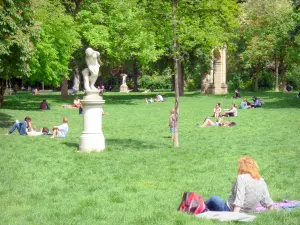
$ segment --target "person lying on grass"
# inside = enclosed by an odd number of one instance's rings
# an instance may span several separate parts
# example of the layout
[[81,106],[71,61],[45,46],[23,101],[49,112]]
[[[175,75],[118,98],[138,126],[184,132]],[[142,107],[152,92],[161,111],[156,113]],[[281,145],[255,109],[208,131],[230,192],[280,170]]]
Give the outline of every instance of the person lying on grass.
[[36,131],[36,126],[33,126],[32,130],[27,132],[27,135],[30,136],[37,136],[46,135],[50,135],[51,133],[47,127],[44,127],[39,130],[41,131]]
[[229,117],[233,117],[237,116],[237,109],[235,104],[232,104],[231,108],[229,110],[225,111],[223,115],[222,116],[226,117],[231,116]]
[[259,169],[257,163],[250,157],[246,156],[240,158],[238,162],[238,175],[236,180],[232,187],[232,192],[227,201],[224,200],[217,196],[213,196],[208,199],[205,203],[208,209],[212,211],[224,211],[243,212],[247,213],[251,212],[255,212],[257,206],[260,204],[269,210],[273,210],[273,201],[270,196],[267,186],[264,180],[259,173]]
[[218,126],[229,127],[234,126],[237,124],[234,122],[229,121],[223,122],[222,123],[220,119],[217,119],[216,123],[215,121],[214,123],[211,119],[207,118],[206,118],[201,126],[202,127]]
[[17,129],[20,135],[27,135],[28,131],[32,130],[31,129],[31,118],[28,116],[26,116],[24,120],[21,122],[20,123],[17,119],[7,134],[8,135],[12,134],[15,130],[16,129]]
[[68,130],[69,129],[68,126],[68,119],[65,117],[63,117],[63,124],[58,126],[54,126],[52,130],[53,132],[53,136],[52,134],[51,138],[57,137],[58,138],[63,138],[67,136]]

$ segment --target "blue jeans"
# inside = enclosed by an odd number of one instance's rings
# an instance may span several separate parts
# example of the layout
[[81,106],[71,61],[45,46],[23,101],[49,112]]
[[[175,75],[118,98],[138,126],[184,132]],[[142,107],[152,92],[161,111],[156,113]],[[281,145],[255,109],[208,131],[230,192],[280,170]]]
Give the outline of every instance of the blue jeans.
[[209,210],[214,211],[231,211],[227,205],[225,200],[224,200],[217,196],[213,196],[211,197],[206,201],[205,202],[206,205]]
[[14,123],[14,124],[11,128],[9,132],[10,134],[14,132],[15,129],[17,129],[20,135],[26,135],[26,131],[27,123],[26,121],[21,121],[23,122],[18,122]]

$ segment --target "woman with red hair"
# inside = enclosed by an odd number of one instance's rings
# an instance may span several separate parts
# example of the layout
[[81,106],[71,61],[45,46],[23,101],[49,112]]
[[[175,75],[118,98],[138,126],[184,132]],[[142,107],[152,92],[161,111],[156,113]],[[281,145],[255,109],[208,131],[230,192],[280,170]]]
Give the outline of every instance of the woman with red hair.
[[227,202],[217,196],[213,196],[205,202],[208,209],[212,211],[223,211],[246,212],[254,212],[256,208],[259,203],[264,207],[270,210],[273,209],[273,201],[270,196],[268,190],[267,185],[264,180],[259,173],[259,169],[257,163],[250,157],[246,156],[239,159],[238,164],[238,175],[236,181],[232,187],[232,192],[229,197]]

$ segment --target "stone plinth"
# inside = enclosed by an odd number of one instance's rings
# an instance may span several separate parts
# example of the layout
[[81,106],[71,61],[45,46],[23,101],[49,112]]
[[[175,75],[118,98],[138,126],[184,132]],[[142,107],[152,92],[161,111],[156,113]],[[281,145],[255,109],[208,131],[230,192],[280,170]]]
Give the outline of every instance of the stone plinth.
[[103,113],[102,104],[106,103],[99,95],[99,90],[91,90],[87,92],[85,97],[80,101],[83,107],[83,131],[80,137],[80,142],[79,151],[88,152],[96,151],[97,152],[103,151],[105,148],[105,140],[104,136],[102,132],[102,111]]
[[126,84],[122,84],[120,87],[120,92],[126,92],[127,94],[128,90],[128,86]]

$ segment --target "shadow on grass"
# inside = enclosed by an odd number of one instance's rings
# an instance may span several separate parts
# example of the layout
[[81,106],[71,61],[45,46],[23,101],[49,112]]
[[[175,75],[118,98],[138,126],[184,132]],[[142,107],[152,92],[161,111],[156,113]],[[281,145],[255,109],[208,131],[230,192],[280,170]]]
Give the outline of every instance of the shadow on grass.
[[[127,151],[132,149],[137,150],[151,150],[160,148],[164,146],[144,141],[129,139],[106,139],[105,141],[107,150],[125,150]],[[79,143],[77,142],[63,142],[63,144],[70,148],[74,149],[74,148],[78,150],[79,146]]]
[[[242,98],[238,99],[232,98],[233,94],[231,93],[224,95],[201,95],[199,91],[192,92],[186,92],[183,97],[185,98],[194,97],[204,97],[215,98],[217,103],[223,98],[230,99],[237,104],[239,104],[245,96],[251,103],[253,95],[263,99],[265,102],[264,108],[299,108],[299,103],[300,99],[296,99],[296,93],[268,92],[241,92]],[[24,92],[23,94],[22,92],[17,95],[9,96],[5,96],[5,105],[0,107],[4,109],[17,110],[26,110],[39,111],[39,105],[42,100],[45,99],[49,102],[50,106],[53,107],[61,106],[65,104],[73,104],[73,101],[76,95],[69,95],[67,98],[63,99],[60,96],[60,92],[52,92],[48,94],[38,95],[33,95],[29,93]],[[106,102],[104,104],[114,105],[118,105],[122,104],[127,105],[137,105],[141,102],[145,102],[145,98],[155,98],[157,94],[162,94],[166,101],[173,100],[175,96],[174,92],[151,92],[147,93],[139,92],[126,93],[112,92],[106,92],[103,97]],[[81,100],[84,95],[82,93],[78,95]]]
[[131,139],[119,139],[115,138],[113,139],[106,139],[106,146],[110,148],[109,149],[113,150],[120,149],[126,149],[126,151],[129,150],[133,149],[136,150],[158,150],[156,149],[167,147],[160,144],[159,145],[155,143],[151,142],[137,140]]
[[74,148],[78,149],[79,145],[79,143],[69,142],[64,142],[62,143],[68,147],[73,148]]
[[0,128],[10,128],[13,124],[13,120],[11,116],[5,113],[0,113]]

